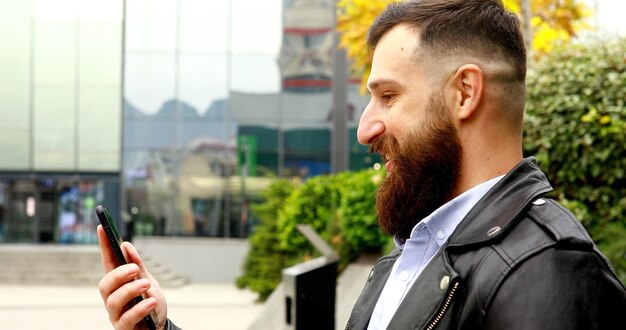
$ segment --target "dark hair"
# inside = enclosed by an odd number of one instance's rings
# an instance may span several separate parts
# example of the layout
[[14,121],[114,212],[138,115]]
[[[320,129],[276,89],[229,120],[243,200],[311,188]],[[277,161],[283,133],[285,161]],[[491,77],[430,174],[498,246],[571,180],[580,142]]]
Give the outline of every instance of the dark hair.
[[423,0],[390,4],[370,27],[367,41],[369,46],[373,49],[385,33],[398,24],[406,24],[419,30],[418,37],[423,48],[430,51],[430,55],[438,58],[460,52],[470,56],[476,56],[491,60],[501,60],[508,63],[514,68],[516,79],[524,82],[526,74],[526,51],[518,17],[506,9],[500,0]]

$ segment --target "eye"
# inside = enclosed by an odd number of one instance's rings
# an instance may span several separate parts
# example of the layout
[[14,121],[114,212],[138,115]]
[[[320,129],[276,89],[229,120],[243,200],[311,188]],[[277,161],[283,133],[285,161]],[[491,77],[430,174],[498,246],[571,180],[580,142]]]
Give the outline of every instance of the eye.
[[382,99],[386,102],[388,102],[393,98],[394,94],[390,93],[386,93],[382,95]]

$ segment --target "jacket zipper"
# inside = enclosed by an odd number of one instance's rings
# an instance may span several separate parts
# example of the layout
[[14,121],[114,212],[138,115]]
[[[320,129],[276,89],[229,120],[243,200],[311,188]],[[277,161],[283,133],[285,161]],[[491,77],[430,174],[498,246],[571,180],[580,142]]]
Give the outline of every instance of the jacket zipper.
[[446,297],[444,304],[435,317],[431,322],[425,329],[430,330],[434,329],[441,320],[447,311],[450,305],[454,295],[459,286],[459,282],[455,282]]

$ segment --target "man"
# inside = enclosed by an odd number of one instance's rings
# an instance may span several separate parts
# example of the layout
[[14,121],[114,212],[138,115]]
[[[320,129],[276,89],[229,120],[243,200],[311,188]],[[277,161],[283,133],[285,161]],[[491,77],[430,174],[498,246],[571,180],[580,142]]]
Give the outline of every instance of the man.
[[[603,256],[599,253],[578,221],[557,203],[542,196],[552,188],[532,159],[523,159],[521,146],[526,56],[518,20],[496,0],[425,0],[425,1],[391,5],[371,27],[368,43],[375,50],[368,85],[372,98],[361,119],[358,132],[358,140],[383,156],[388,174],[377,195],[378,215],[382,229],[394,235],[398,248],[376,263],[345,329],[622,329],[626,323],[626,291]],[[166,303],[158,284],[148,273],[132,244],[124,243],[122,248],[133,263],[116,268],[101,227],[98,233],[106,274],[100,284],[100,291],[115,329],[134,329],[146,314],[155,311],[159,319],[158,329],[176,329],[167,319]],[[132,298],[144,293],[148,298],[128,310],[125,306]]]
[[375,51],[367,87],[372,97],[361,118],[358,130],[359,143],[370,145],[371,151],[380,153],[389,174],[377,192],[377,209],[381,228],[394,236],[397,248],[376,263],[345,329],[626,329],[626,290],[575,217],[554,201],[541,196],[552,189],[532,158],[522,159],[522,127],[525,91],[526,53],[517,17],[505,10],[500,0],[426,0],[390,5],[377,19],[369,31],[368,44]]

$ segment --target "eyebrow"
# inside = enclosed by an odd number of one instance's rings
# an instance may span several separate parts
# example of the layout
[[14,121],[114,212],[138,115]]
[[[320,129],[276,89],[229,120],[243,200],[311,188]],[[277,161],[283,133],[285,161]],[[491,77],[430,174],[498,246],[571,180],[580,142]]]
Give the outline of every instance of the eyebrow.
[[371,92],[372,91],[378,89],[382,86],[390,85],[394,86],[398,86],[401,84],[400,83],[392,79],[383,78],[368,82],[367,86],[367,90]]

